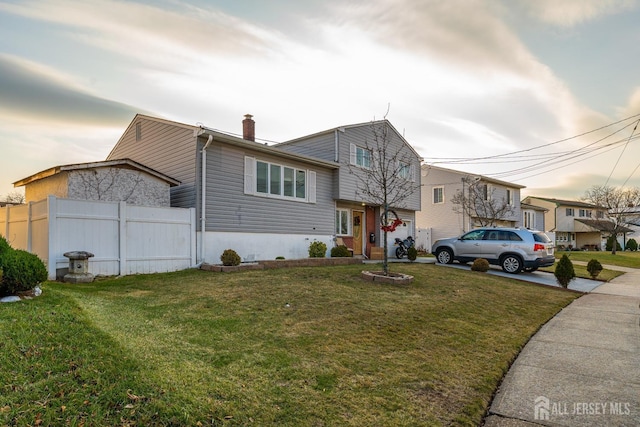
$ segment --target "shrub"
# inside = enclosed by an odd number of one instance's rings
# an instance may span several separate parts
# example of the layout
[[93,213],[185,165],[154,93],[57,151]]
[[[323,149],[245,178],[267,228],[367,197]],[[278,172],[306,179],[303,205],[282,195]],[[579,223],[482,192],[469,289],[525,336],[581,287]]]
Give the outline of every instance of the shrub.
[[415,261],[416,259],[418,254],[418,250],[414,247],[412,245],[407,251],[407,256],[410,261]]
[[472,272],[473,271],[482,272],[487,272],[489,269],[489,263],[486,259],[482,258],[479,258],[475,259],[471,267]]
[[278,256],[274,259],[279,260],[285,260],[285,257],[283,256]]
[[0,294],[13,294],[30,290],[40,283],[46,280],[48,276],[46,268],[44,264],[36,255],[23,250],[14,250],[10,248],[10,250],[3,249],[0,255],[0,268],[2,271],[2,281],[0,287]]
[[638,250],[638,244],[636,240],[632,238],[628,240],[625,246],[625,250],[636,251]]
[[0,254],[4,253],[3,252],[12,250],[12,248],[4,237],[0,236]]
[[603,268],[601,264],[598,260],[594,259],[592,259],[588,262],[587,266],[587,270],[593,279],[594,279],[599,275]]
[[240,264],[241,262],[241,258],[234,250],[230,249],[226,249],[222,254],[220,258],[221,261],[224,266],[236,266]]
[[611,236],[607,239],[606,246],[606,251],[612,251],[613,249],[613,242],[615,242],[616,247],[616,251],[621,251],[622,249],[620,244],[617,240],[617,236]]
[[337,245],[339,246],[332,247],[331,250],[331,257],[350,257],[351,255],[350,251],[348,249],[345,245]]
[[576,277],[573,265],[570,259],[564,254],[556,266],[554,274],[558,283],[564,288],[567,288],[568,284],[572,280]]
[[327,251],[327,247],[325,243],[319,241],[315,241],[310,244],[309,249],[309,257],[325,257]]

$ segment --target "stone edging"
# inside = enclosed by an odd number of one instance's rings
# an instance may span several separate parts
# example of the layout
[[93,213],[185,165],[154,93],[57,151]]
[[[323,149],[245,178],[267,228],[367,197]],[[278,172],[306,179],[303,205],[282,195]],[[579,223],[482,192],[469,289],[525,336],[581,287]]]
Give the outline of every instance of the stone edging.
[[257,270],[299,267],[322,266],[345,265],[362,264],[362,259],[348,257],[337,257],[335,258],[311,258],[288,260],[272,260],[258,261],[254,263],[243,263],[237,266],[226,266],[209,264],[203,263],[200,268],[207,271],[222,272],[234,272],[250,270]]
[[400,285],[409,284],[413,282],[414,277],[409,275],[398,273],[391,273],[385,277],[381,272],[361,271],[361,276],[364,280],[379,283],[397,284]]

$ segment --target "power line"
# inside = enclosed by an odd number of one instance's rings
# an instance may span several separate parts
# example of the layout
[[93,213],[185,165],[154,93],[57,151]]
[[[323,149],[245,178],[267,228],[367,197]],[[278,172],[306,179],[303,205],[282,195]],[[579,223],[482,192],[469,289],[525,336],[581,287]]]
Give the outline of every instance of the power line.
[[[561,139],[553,142],[530,148],[516,151],[509,153],[505,153],[497,155],[474,158],[466,158],[454,157],[442,158],[434,157],[430,158],[441,161],[430,162],[433,164],[444,163],[450,164],[459,161],[465,162],[465,161],[489,159],[505,157],[510,155],[523,153],[543,148],[554,145],[574,139],[590,134],[629,120],[635,118],[640,117],[640,113],[620,120],[580,134],[570,137]],[[618,131],[622,130],[631,125],[627,125]]]
[[611,177],[627,147],[630,140],[637,128],[638,124],[638,122],[637,121],[627,141],[627,142],[624,147],[617,160],[608,177],[606,181],[604,186],[606,187]]
[[[428,164],[486,164],[509,163],[536,162],[530,165],[492,174],[485,174],[485,176],[504,179],[506,177],[517,176],[526,174],[542,167],[544,170],[522,178],[523,179],[553,171],[569,165],[574,164],[605,153],[617,148],[620,144],[625,143],[625,149],[632,140],[637,140],[640,136],[634,134],[640,119],[634,121],[585,146],[572,150],[557,152],[521,155],[527,153],[574,139],[599,131],[635,118],[640,117],[640,113],[578,135],[527,149],[496,155],[473,158],[431,158],[437,161],[431,162],[427,161]],[[635,125],[631,135],[627,138],[621,139],[598,146],[597,145],[626,129],[632,125]],[[550,170],[549,167],[557,164],[561,165]],[[640,168],[640,163],[636,168]]]

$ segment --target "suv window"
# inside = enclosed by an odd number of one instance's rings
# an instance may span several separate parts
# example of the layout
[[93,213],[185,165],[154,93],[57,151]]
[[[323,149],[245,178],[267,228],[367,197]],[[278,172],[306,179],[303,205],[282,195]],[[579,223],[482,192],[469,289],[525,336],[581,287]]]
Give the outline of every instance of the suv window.
[[485,232],[484,236],[484,240],[502,240],[499,235],[500,232],[496,230],[489,230]]
[[474,230],[467,233],[461,237],[461,240],[482,240],[485,232],[484,230]]
[[535,242],[546,243],[552,242],[551,241],[547,235],[544,233],[541,232],[537,233],[532,233]]
[[515,233],[511,231],[501,230],[487,230],[484,235],[484,240],[499,241],[522,241],[523,239]]
[[503,234],[503,233],[507,235],[505,236],[504,237],[503,239],[501,235],[501,240],[519,241],[523,241],[523,240],[517,233],[510,231],[504,231],[500,233]]

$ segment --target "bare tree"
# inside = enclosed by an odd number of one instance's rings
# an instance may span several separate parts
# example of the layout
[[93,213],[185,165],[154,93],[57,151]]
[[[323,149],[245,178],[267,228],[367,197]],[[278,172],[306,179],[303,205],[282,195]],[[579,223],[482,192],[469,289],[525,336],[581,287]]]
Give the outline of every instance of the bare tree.
[[93,170],[86,173],[79,173],[77,176],[81,183],[81,188],[84,193],[85,200],[112,200],[116,198],[123,201],[128,201],[134,193],[136,189],[142,182],[142,178],[139,173],[125,173],[119,169],[111,169],[102,170]]
[[638,208],[640,205],[640,190],[638,187],[628,188],[623,187],[619,188],[607,186],[594,186],[585,192],[583,200],[599,207],[607,210],[608,220],[611,225],[605,228],[609,238],[613,237],[612,254],[616,255],[616,243],[618,235],[628,230],[628,226],[633,224],[638,218]]
[[350,173],[356,177],[357,183],[356,196],[372,205],[379,206],[382,212],[381,218],[384,250],[383,261],[384,274],[388,276],[388,250],[387,237],[388,229],[387,225],[391,222],[390,213],[392,209],[406,207],[406,200],[416,192],[420,190],[420,181],[415,169],[415,154],[404,144],[392,144],[394,130],[388,121],[385,119],[381,121],[374,121],[370,123],[371,138],[364,141],[365,149],[360,153],[351,153],[349,168]]
[[495,197],[495,189],[490,191],[488,185],[480,180],[467,177],[463,179],[463,187],[452,198],[453,208],[454,212],[462,214],[473,220],[481,226],[496,226],[498,221],[514,215],[515,211],[510,200]]
[[13,192],[8,193],[6,197],[5,198],[5,202],[9,204],[24,204],[25,202],[25,195],[17,191],[13,191]]

